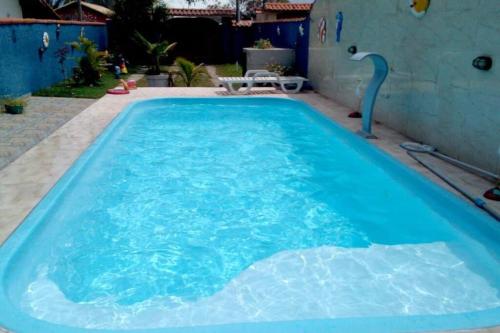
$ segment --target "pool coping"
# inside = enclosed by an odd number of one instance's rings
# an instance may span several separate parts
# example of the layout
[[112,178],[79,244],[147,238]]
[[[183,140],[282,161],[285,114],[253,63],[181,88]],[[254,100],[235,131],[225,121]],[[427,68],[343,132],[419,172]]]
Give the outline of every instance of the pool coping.
[[[6,168],[8,169],[20,166],[21,170],[14,179],[10,178],[6,179],[4,173],[0,170],[0,185],[7,180],[7,185],[16,185],[15,180],[24,180],[19,184],[26,184],[33,189],[38,186],[38,190],[29,199],[24,201],[22,195],[16,197],[22,202],[18,209],[24,214],[11,231],[16,227],[38,202],[50,189],[81,154],[107,126],[124,108],[130,102],[135,100],[156,97],[217,97],[217,89],[204,89],[190,90],[186,96],[186,89],[178,90],[176,94],[163,95],[166,89],[148,88],[136,91],[128,98],[109,96],[105,97],[94,104],[32,149]],[[315,94],[299,94],[292,97],[306,102],[325,114],[330,118],[334,117],[323,110],[329,105],[313,105],[323,98]],[[337,105],[333,107],[339,112],[348,109]],[[286,97],[286,95],[271,94],[270,97]],[[49,166],[49,169],[36,167],[41,164]],[[490,328],[486,330],[476,330],[476,332],[492,332]],[[376,141],[376,146],[386,141]],[[420,170],[425,176],[425,170]],[[377,125],[375,131],[380,130]],[[58,159],[62,153],[62,159]],[[335,120],[343,126],[344,124]],[[169,89],[170,93],[175,92]],[[4,229],[0,229],[1,234]],[[260,93],[259,97],[264,95]],[[386,151],[383,147],[379,147]]]

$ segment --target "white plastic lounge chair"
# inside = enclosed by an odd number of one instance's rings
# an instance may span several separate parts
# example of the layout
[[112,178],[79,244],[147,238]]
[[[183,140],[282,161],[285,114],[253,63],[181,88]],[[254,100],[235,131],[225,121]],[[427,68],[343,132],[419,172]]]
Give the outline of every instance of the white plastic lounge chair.
[[[232,94],[248,94],[254,85],[259,83],[264,84],[269,83],[280,88],[286,93],[296,93],[300,91],[305,81],[309,80],[299,76],[281,76],[276,73],[265,70],[250,70],[246,72],[244,77],[219,77],[218,79],[227,90]],[[233,86],[234,84],[247,85],[239,89],[238,89]],[[295,86],[290,90],[289,86]]]

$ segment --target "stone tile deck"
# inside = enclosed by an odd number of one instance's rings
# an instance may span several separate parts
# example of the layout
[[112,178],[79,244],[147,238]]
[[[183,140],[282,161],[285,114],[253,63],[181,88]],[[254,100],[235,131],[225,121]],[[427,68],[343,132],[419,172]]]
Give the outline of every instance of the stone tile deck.
[[44,97],[30,97],[24,113],[19,115],[13,115],[2,112],[0,115],[0,169],[2,169],[32,147],[48,136],[79,113],[97,100],[91,99],[59,98]]
[[[23,137],[18,137],[19,145],[29,150],[0,171],[0,244],[8,237],[71,165],[123,108],[131,101],[144,98],[185,96],[196,97],[226,95],[221,88],[142,88],[124,96],[106,96],[91,105],[85,110],[75,116],[69,121],[31,149],[34,143],[22,143]],[[454,193],[452,189],[408,156],[398,144],[409,139],[380,124],[374,124],[374,132],[380,138],[371,142],[407,165]],[[359,119],[351,119],[346,117],[351,110],[314,93],[306,93],[289,96],[305,101],[350,130],[357,130],[359,126]],[[437,161],[433,161],[447,174],[453,177],[471,192],[479,195],[491,185],[475,176]],[[48,109],[56,113],[72,112],[67,110],[64,99],[55,99]],[[263,90],[256,91],[255,95],[286,96],[278,93]],[[475,331],[485,333],[500,332],[500,327]],[[20,128],[31,120],[19,118]],[[488,202],[500,212],[500,204]],[[40,118],[42,128],[45,122],[48,127],[52,120],[48,122]],[[14,130],[8,125],[4,125],[7,131]],[[26,132],[37,138],[38,133]],[[26,131],[33,130],[25,125]]]

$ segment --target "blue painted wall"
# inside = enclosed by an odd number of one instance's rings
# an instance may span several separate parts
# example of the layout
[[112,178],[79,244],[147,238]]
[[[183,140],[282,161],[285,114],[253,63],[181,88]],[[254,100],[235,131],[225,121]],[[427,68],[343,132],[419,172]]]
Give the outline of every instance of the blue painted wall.
[[[270,39],[273,46],[283,48],[291,48],[296,50],[296,59],[295,68],[298,73],[299,74],[306,77],[308,71],[309,37],[309,18],[301,22],[287,22],[265,23],[254,23],[252,28],[253,30],[253,39],[252,44],[259,39]],[[302,26],[303,32],[302,36],[300,32],[300,26]]]
[[[297,22],[282,22],[260,23],[253,23],[252,27],[225,28],[231,30],[231,34],[225,34],[225,43],[229,45],[226,57],[231,63],[237,61],[241,64],[244,64],[245,55],[243,52],[243,47],[252,47],[257,39],[269,39],[275,47],[286,48],[293,48],[296,52],[296,61],[295,68],[298,73],[303,76],[307,76],[308,70],[309,42],[310,20],[308,18],[303,21]],[[303,30],[303,35],[301,35],[300,30],[301,25]],[[278,35],[278,26],[280,32]]]
[[[94,41],[102,51],[107,47],[107,29],[105,25],[95,25],[61,24],[59,39],[56,35],[57,24],[53,23],[40,23],[30,24],[22,23],[20,24],[0,24],[0,97],[9,96],[14,97],[33,92],[63,80],[60,66],[54,53],[69,43],[78,39],[83,26],[85,36]],[[71,70],[75,64],[75,59],[78,55],[77,52],[69,52],[66,64],[67,77],[71,75]],[[43,46],[42,37],[44,32],[48,32],[50,39],[49,47],[40,57],[38,49]]]

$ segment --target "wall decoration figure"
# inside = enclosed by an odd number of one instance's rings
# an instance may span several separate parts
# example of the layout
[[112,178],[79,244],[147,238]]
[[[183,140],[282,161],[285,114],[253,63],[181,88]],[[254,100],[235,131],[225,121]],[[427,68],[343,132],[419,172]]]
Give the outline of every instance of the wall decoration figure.
[[279,25],[277,28],[277,35],[280,36],[281,35],[281,31]]
[[344,21],[343,13],[340,11],[339,11],[336,16],[336,41],[338,44],[341,40],[341,34],[343,26],[343,19]]
[[304,35],[304,28],[302,24],[300,24],[298,30],[299,28],[299,34],[302,38]]
[[325,17],[322,17],[318,25],[318,39],[323,45],[326,41],[327,33],[327,21]]
[[419,18],[424,16],[426,13],[430,5],[430,0],[409,0],[411,11],[413,15]]
[[46,50],[49,46],[50,42],[50,38],[48,33],[44,31],[42,39],[43,46]]

